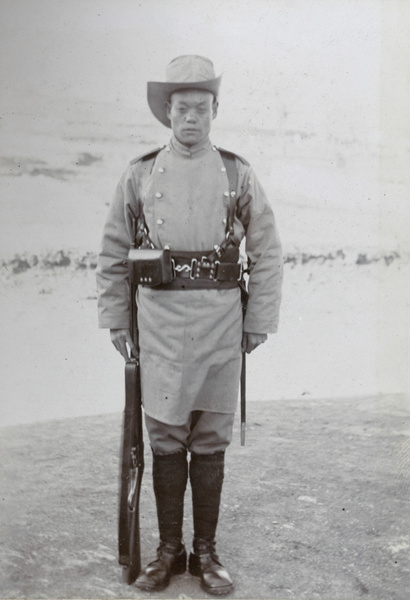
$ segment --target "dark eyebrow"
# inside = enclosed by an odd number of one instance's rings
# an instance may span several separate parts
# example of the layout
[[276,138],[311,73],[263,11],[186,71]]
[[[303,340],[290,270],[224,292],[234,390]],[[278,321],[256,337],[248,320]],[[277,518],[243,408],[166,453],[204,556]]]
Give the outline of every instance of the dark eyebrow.
[[[184,101],[180,100],[177,100],[176,103],[176,105],[184,107],[188,106],[188,103]],[[206,101],[202,101],[195,105],[198,107],[208,106]]]

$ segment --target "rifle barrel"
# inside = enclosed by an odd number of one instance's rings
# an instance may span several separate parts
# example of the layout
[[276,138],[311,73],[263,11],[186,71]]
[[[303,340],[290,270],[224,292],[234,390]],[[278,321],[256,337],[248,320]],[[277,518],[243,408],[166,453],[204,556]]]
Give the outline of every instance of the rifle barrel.
[[245,446],[246,421],[246,353],[242,351],[241,383],[241,446]]

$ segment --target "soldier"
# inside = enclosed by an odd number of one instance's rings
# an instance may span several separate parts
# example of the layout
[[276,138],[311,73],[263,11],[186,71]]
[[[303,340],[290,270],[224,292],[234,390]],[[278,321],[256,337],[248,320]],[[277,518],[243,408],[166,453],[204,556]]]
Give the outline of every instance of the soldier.
[[[232,580],[216,554],[215,541],[224,471],[224,456],[231,439],[237,401],[242,351],[251,352],[277,330],[282,280],[282,253],[274,217],[266,195],[248,163],[241,157],[213,146],[209,138],[212,121],[217,115],[221,77],[216,77],[212,62],[201,56],[190,55],[177,57],[167,67],[166,82],[148,82],[148,103],[155,117],[174,132],[168,146],[132,161],[121,178],[105,225],[97,275],[99,291],[99,326],[109,329],[114,347],[127,359],[129,350],[137,354],[129,328],[129,307],[127,258],[131,233],[126,206],[130,205],[138,216],[142,247],[170,248],[174,268],[172,281],[155,286],[138,285],[137,297],[142,395],[146,426],[153,455],[153,483],[158,517],[159,541],[157,556],[138,577],[136,584],[142,590],[156,592],[165,589],[172,576],[185,572],[187,559],[182,533],[184,496],[189,475],[192,492],[194,537],[189,560],[189,573],[200,577],[202,589],[214,595],[225,595],[233,590]],[[244,236],[246,253],[250,262],[248,310],[243,322],[241,307],[239,245]],[[236,172],[236,190],[229,190],[229,159]]]

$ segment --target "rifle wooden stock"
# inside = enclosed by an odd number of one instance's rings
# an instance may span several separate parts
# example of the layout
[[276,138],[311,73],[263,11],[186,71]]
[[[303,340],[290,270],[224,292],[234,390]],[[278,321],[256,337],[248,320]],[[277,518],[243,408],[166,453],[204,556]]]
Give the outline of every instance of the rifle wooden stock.
[[[140,527],[139,510],[141,486],[144,467],[144,451],[142,421],[141,394],[140,366],[138,358],[132,358],[125,363],[125,406],[123,418],[122,449],[118,533],[119,564],[123,566],[123,581],[130,585],[135,581],[141,570]],[[134,341],[137,345],[138,337],[136,318],[135,293],[135,287],[131,285],[131,330]]]

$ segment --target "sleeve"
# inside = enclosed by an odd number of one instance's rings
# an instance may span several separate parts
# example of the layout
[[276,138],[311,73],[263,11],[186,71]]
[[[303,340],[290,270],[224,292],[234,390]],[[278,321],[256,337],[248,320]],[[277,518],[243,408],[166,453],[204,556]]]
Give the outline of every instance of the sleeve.
[[242,173],[240,173],[240,188],[237,214],[245,230],[246,242],[245,247],[248,258],[251,262],[248,290],[249,290],[249,301],[244,323],[244,331],[250,333],[276,333],[278,328],[279,315],[282,293],[283,267],[282,248],[273,212],[265,193],[261,185],[250,167],[244,168],[242,164]]
[[112,201],[104,228],[97,267],[98,309],[98,323],[100,328],[120,329],[129,327],[130,317],[129,283],[127,258],[131,239],[131,233],[126,214],[127,204],[136,205],[136,196],[131,167],[127,168],[118,185]]

